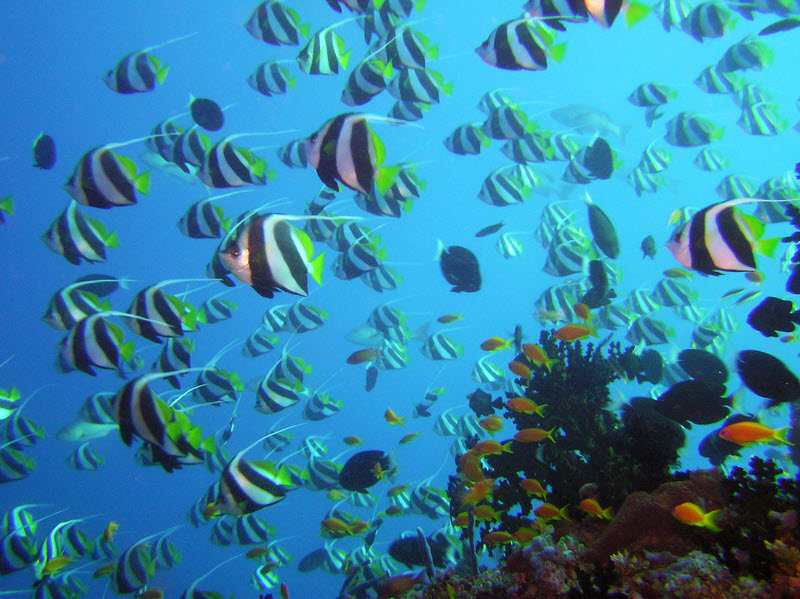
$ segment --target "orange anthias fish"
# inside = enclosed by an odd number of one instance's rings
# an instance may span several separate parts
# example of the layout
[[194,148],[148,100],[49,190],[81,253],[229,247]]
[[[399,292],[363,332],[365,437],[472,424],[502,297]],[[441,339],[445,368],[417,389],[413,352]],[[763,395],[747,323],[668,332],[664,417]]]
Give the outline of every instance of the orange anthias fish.
[[557,507],[549,503],[543,503],[534,510],[534,514],[539,518],[547,520],[552,519],[560,519],[569,520],[567,506],[564,507],[559,510]]
[[511,443],[510,441],[504,444],[501,444],[492,440],[485,440],[476,444],[473,449],[476,455],[484,456],[487,455],[499,455],[504,452],[512,453],[510,447]]
[[574,312],[579,318],[587,323],[587,324],[591,322],[592,316],[590,308],[586,304],[582,303],[578,303],[573,306]]
[[401,445],[404,445],[409,443],[415,439],[420,436],[421,432],[412,432],[414,433],[409,433],[405,435],[400,439],[398,443]]
[[538,480],[532,479],[524,479],[520,481],[520,487],[524,489],[528,493],[546,498],[547,490],[543,488],[541,484]]
[[445,314],[436,319],[438,323],[445,324],[449,324],[457,321],[462,320],[462,316],[454,314]]
[[391,425],[400,425],[405,426],[405,417],[401,418],[395,414],[391,408],[387,408],[384,413],[384,417],[387,422]]
[[393,517],[403,514],[403,510],[398,506],[392,505],[388,506],[384,512],[386,516]]
[[546,405],[537,405],[536,403],[529,399],[521,397],[513,397],[506,401],[504,405],[511,411],[514,411],[527,414],[532,414],[534,413],[543,418],[543,411]]
[[474,484],[472,488],[462,496],[461,507],[462,508],[477,504],[481,501],[492,496],[494,488],[495,479],[485,479]]
[[498,416],[490,416],[484,418],[479,422],[479,426],[488,432],[493,435],[503,429],[503,419]]
[[485,505],[480,505],[473,508],[472,512],[475,520],[479,522],[488,521],[494,521],[499,519],[503,511],[495,511],[491,506]]
[[529,367],[524,364],[516,360],[509,363],[508,366],[509,370],[514,374],[528,381],[531,376],[531,371]]
[[611,519],[611,507],[603,509],[595,499],[587,498],[580,501],[579,505],[582,510],[588,514],[605,519]]
[[399,575],[388,578],[378,590],[378,599],[400,599],[415,586],[423,582],[424,578],[424,571],[416,575],[410,574]]
[[559,360],[554,358],[550,358],[542,347],[537,344],[523,344],[522,347],[523,352],[528,359],[535,365],[541,367],[543,366],[550,372],[552,365],[559,362]]
[[119,525],[114,521],[110,521],[103,531],[102,536],[103,540],[107,543],[112,541],[115,534],[118,529]]
[[480,344],[481,349],[485,351],[492,352],[511,347],[511,341],[503,339],[499,337],[490,337]]
[[551,442],[555,442],[552,435],[555,429],[555,428],[549,430],[549,431],[539,428],[526,428],[528,429],[523,429],[514,435],[514,439],[519,442],[524,443],[538,442],[548,438]]
[[587,338],[587,337],[592,336],[597,337],[596,332],[597,325],[590,327],[586,325],[572,323],[563,326],[554,332],[554,337],[557,339],[567,343]]
[[515,541],[521,544],[527,544],[531,542],[538,535],[533,529],[526,527],[520,527],[513,535]]
[[339,518],[325,518],[321,523],[321,528],[329,532],[348,534],[352,534],[350,525]]
[[462,474],[465,479],[473,483],[477,483],[484,480],[484,474],[480,464],[480,456],[467,452],[458,463]]
[[509,533],[505,531],[500,530],[496,530],[489,533],[484,536],[482,540],[483,540],[484,544],[491,545],[498,545],[507,544],[515,541],[514,536]]
[[739,422],[725,427],[719,432],[719,436],[724,439],[742,445],[746,445],[763,442],[767,442],[775,440],[790,445],[794,444],[788,440],[788,437],[791,427],[786,427],[778,429],[773,429],[757,422]]
[[453,521],[453,526],[457,528],[464,528],[468,526],[469,520],[469,516],[466,511],[458,514]]
[[347,364],[355,365],[363,363],[380,356],[380,350],[377,348],[370,348],[366,349],[362,349],[354,352],[346,359]]
[[686,502],[677,506],[673,509],[672,513],[677,519],[686,524],[703,527],[707,528],[713,532],[719,532],[722,530],[717,525],[717,520],[722,511],[721,509],[706,513],[700,506],[690,502]]

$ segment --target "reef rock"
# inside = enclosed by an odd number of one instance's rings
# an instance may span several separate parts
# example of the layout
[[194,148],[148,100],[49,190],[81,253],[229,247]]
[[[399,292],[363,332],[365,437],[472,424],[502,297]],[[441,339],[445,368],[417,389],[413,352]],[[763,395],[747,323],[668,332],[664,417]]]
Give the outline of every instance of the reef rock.
[[668,551],[674,555],[683,556],[696,549],[698,528],[680,522],[671,513],[677,505],[688,501],[703,506],[706,511],[724,508],[724,492],[720,484],[723,475],[713,470],[691,472],[687,480],[662,484],[652,493],[634,492],[625,499],[613,520],[598,538],[588,546],[587,553],[581,558],[588,563],[598,560],[605,563],[614,553],[624,550],[631,554],[641,551],[658,552]]

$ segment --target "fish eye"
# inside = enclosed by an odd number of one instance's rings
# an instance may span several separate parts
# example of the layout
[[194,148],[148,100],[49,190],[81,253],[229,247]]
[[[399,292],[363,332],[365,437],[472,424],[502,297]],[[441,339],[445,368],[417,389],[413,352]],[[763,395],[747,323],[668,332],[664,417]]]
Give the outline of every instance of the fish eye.
[[312,144],[315,143],[318,139],[318,133],[315,133],[311,135],[309,139]]
[[230,255],[235,258],[237,258],[241,255],[241,251],[238,247],[234,247],[230,249]]

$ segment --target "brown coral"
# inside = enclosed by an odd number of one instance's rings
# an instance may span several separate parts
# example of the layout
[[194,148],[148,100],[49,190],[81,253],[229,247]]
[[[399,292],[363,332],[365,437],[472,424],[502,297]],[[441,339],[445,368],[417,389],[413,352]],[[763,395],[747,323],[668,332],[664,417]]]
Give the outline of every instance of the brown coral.
[[605,563],[613,553],[626,550],[632,553],[645,550],[655,552],[668,551],[675,555],[685,555],[697,547],[697,529],[680,522],[672,515],[672,510],[678,505],[686,501],[704,505],[708,511],[724,507],[724,494],[720,484],[722,475],[713,470],[692,472],[686,481],[663,483],[653,493],[635,492],[626,498],[615,517],[605,530],[589,547],[584,559],[588,562],[598,560]]

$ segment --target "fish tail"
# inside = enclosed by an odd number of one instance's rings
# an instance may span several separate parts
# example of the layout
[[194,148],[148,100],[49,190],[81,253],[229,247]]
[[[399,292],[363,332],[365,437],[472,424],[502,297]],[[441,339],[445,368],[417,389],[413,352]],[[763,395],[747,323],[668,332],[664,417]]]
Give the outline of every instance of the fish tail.
[[790,425],[789,426],[774,430],[774,439],[782,443],[789,445],[795,445],[788,439],[791,429]]
[[702,525],[707,528],[713,532],[720,532],[722,529],[718,526],[717,522],[719,518],[723,511],[722,509],[707,513],[703,518],[703,522]]

